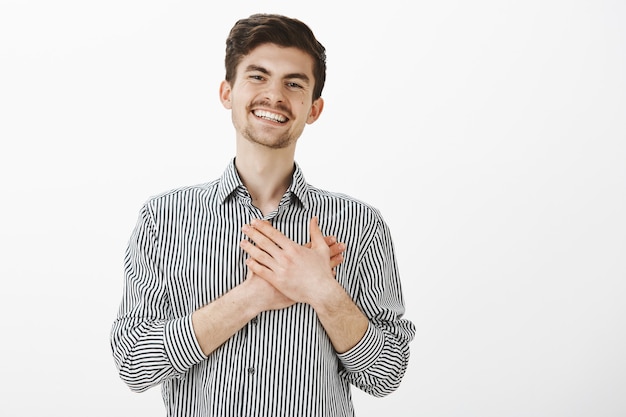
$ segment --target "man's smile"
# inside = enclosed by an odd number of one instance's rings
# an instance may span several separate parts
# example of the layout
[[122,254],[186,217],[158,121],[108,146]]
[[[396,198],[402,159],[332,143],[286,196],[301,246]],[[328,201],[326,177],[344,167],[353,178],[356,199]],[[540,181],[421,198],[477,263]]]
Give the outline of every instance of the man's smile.
[[290,120],[286,117],[282,115],[264,110],[255,110],[252,112],[256,117],[260,118],[279,123],[284,123]]

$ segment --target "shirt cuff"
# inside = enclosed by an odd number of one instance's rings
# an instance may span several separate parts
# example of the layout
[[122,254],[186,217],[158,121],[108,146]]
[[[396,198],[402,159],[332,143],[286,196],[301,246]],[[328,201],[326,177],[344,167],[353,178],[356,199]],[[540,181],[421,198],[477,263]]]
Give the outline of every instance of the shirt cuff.
[[346,371],[353,373],[361,372],[374,364],[384,348],[385,338],[383,331],[369,323],[365,334],[359,342],[351,349],[338,355]]
[[182,373],[186,372],[189,368],[207,358],[203,353],[195,336],[190,315],[167,322],[164,329],[164,343],[165,351],[173,367],[177,372]]

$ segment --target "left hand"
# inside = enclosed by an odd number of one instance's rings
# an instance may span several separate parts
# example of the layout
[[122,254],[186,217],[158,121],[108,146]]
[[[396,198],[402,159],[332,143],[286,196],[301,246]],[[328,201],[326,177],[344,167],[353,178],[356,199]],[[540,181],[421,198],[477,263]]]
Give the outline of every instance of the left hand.
[[246,225],[241,229],[256,245],[247,240],[242,241],[240,245],[251,257],[245,262],[250,270],[268,282],[291,300],[312,304],[317,295],[321,296],[323,290],[329,281],[334,281],[334,275],[332,270],[331,251],[318,225],[317,218],[312,218],[309,224],[311,240],[310,245],[302,246],[292,241],[268,223],[258,220],[253,220],[250,225]]
[[[330,262],[332,271],[334,276],[336,275],[336,267],[344,261],[343,252],[345,249],[345,244],[337,241],[335,236],[324,236],[324,239],[330,250]],[[311,242],[309,242],[303,246],[310,249],[312,246]]]

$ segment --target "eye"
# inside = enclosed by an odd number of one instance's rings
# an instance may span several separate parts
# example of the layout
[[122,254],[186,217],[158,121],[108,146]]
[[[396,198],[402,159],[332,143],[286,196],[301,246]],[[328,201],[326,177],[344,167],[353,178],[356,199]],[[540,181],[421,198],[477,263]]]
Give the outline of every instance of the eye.
[[264,79],[264,75],[252,74],[248,76],[249,79],[257,81],[263,81]]
[[287,85],[289,88],[296,89],[302,89],[305,88],[301,85],[295,82],[288,82]]

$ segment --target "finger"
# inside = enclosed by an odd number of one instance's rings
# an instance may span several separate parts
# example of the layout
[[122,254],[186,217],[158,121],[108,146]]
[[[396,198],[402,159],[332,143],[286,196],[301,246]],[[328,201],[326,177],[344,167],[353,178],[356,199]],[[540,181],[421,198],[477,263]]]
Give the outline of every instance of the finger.
[[253,273],[271,283],[270,279],[271,279],[272,275],[271,270],[262,264],[258,262],[252,258],[248,258],[245,262],[249,270]]
[[344,259],[342,254],[341,253],[339,254],[334,256],[330,258],[330,264],[331,268],[334,268],[343,262]]
[[329,246],[330,252],[330,256],[331,258],[337,255],[342,253],[345,249],[345,245],[342,243],[338,243],[340,242],[337,243]]
[[269,254],[257,246],[256,246],[247,240],[242,240],[240,243],[240,247],[252,258],[270,270],[274,264],[274,258]]
[[313,246],[319,245],[323,241],[326,247],[327,246],[320,228],[319,228],[317,215],[311,219],[310,224],[310,232],[311,242]]
[[[330,247],[338,242],[336,242],[336,237],[331,235],[327,236],[325,236],[324,239],[327,245]],[[309,242],[303,245],[303,246],[310,249],[312,245],[311,246],[311,242]]]
[[[257,231],[266,238],[273,243],[281,248],[286,248],[290,246],[293,242],[283,234],[266,221],[262,221],[258,219],[253,219],[250,224],[249,228],[251,229],[251,232]],[[262,240],[264,250],[268,243],[264,240]],[[253,239],[258,246],[261,243],[255,239]],[[252,238],[246,231],[244,231],[248,236]]]
[[[272,256],[277,256],[280,249],[280,245],[266,235],[260,230],[256,227],[251,226],[246,224],[241,229],[244,234],[248,236],[248,238],[256,244],[256,246],[266,252]],[[260,222],[255,224],[261,224]]]

